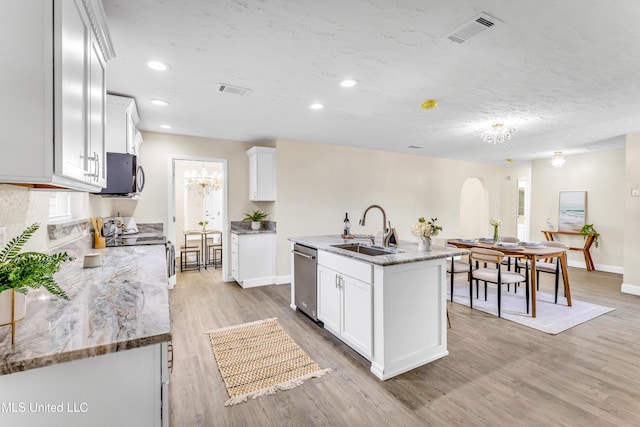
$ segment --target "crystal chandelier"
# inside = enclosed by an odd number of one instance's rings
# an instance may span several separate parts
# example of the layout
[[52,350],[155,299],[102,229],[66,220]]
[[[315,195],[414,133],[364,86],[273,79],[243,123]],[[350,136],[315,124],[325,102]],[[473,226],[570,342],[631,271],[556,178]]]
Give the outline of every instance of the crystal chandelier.
[[483,141],[494,144],[501,144],[506,142],[511,139],[513,135],[518,129],[508,127],[503,123],[494,123],[490,129],[484,132],[481,136]]
[[562,152],[563,151],[556,151],[550,161],[553,166],[557,168],[562,167],[565,163],[565,158]]
[[192,187],[197,189],[200,195],[204,197],[207,196],[212,189],[219,190],[222,186],[222,178],[218,172],[210,174],[203,165],[199,172],[193,170],[189,172],[185,172],[184,181],[184,185],[187,187]]

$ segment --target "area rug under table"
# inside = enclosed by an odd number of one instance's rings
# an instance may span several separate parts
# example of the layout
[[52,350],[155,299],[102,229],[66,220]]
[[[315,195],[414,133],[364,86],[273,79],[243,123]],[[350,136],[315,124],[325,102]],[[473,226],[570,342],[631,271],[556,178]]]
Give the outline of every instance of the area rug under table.
[[[501,317],[508,320],[554,335],[564,331],[614,310],[612,308],[577,300],[572,298],[572,307],[567,306],[567,300],[562,296],[562,289],[558,298],[558,303],[554,304],[554,296],[543,292],[536,292],[537,308],[536,319],[526,312],[525,290],[523,286],[517,287],[517,293],[513,292],[513,285],[511,291],[507,291],[507,286],[503,284],[502,290]],[[473,286],[473,308],[497,316],[497,297],[495,284],[488,286],[487,302],[484,298],[484,287],[481,281],[479,298],[476,299],[475,282]],[[469,282],[454,282],[454,291],[453,302],[464,305],[469,307]]]
[[230,398],[224,405],[228,406],[247,401],[249,397],[253,398],[274,393],[279,390],[291,389],[300,385],[307,379],[321,376],[328,373],[331,369],[321,369],[293,340],[284,330],[275,318],[218,329],[208,333],[217,364]]

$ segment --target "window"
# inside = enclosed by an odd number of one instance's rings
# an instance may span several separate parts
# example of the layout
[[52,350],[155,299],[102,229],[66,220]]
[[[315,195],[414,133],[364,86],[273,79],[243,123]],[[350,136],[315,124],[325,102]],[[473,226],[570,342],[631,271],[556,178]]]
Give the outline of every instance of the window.
[[60,221],[68,219],[71,219],[71,212],[70,193],[62,191],[60,192],[51,192],[49,199],[49,220],[53,222],[54,221]]

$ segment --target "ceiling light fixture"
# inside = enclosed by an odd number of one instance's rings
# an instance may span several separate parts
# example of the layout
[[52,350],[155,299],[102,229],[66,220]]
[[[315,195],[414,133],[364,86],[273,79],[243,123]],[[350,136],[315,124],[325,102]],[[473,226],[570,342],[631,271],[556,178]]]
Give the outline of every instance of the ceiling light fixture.
[[324,107],[324,105],[320,103],[313,103],[308,107],[314,110],[322,110]]
[[435,108],[437,105],[437,101],[433,99],[430,99],[423,102],[422,101],[421,107],[422,109],[429,110]]
[[170,103],[168,102],[163,100],[157,99],[151,99],[150,102],[155,105],[162,106],[166,106]]
[[160,128],[167,129],[171,129],[174,127],[171,125],[167,124],[164,124],[160,125]]
[[348,88],[356,86],[358,83],[358,81],[354,79],[345,79],[340,82],[340,86],[345,87],[343,88]]
[[168,69],[168,65],[162,62],[158,61],[147,61],[147,66],[152,69],[158,71],[164,71]]
[[555,168],[563,167],[566,161],[562,151],[556,151],[550,161],[550,162]]
[[491,128],[483,133],[481,137],[483,141],[494,144],[501,144],[509,141],[517,129],[508,127],[503,123],[499,122],[493,124]]
[[199,194],[203,197],[207,196],[212,189],[219,190],[222,186],[223,181],[222,178],[218,172],[214,172],[211,176],[203,164],[202,169],[198,172],[194,170],[185,172],[184,177],[184,183],[185,187],[191,187],[196,188]]

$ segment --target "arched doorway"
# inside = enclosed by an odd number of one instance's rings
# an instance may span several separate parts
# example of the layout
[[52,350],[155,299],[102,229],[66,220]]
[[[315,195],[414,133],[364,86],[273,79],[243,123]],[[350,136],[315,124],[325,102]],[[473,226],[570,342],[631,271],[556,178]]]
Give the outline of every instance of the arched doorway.
[[489,222],[488,215],[488,194],[483,181],[478,178],[467,178],[462,186],[460,196],[460,233],[462,238],[469,238],[486,237]]

